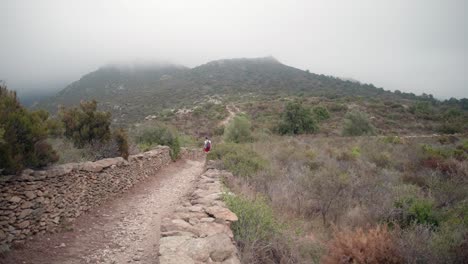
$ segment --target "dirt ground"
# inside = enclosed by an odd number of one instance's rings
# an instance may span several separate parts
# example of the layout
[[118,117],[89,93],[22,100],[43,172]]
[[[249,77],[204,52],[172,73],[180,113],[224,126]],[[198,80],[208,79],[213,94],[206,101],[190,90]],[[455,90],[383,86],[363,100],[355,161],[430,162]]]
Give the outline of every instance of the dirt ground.
[[0,263],[4,264],[23,263],[52,264],[61,263],[65,264],[86,263],[158,263],[159,234],[161,219],[173,209],[184,195],[188,193],[193,186],[194,181],[202,172],[204,164],[202,160],[180,160],[162,169],[153,177],[136,185],[129,191],[80,216],[69,229],[71,230],[57,233],[37,236],[19,248],[14,249],[0,257]]

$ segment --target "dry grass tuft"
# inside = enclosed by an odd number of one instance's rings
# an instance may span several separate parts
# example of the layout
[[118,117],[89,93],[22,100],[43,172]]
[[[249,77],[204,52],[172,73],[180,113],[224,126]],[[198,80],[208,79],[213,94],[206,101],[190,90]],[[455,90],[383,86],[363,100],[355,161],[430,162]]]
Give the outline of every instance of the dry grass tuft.
[[403,259],[399,254],[392,234],[388,230],[386,226],[378,226],[365,231],[360,228],[354,231],[349,230],[336,232],[333,239],[328,243],[328,252],[322,259],[322,263],[326,264],[347,263],[366,263],[371,264],[376,263],[403,263]]

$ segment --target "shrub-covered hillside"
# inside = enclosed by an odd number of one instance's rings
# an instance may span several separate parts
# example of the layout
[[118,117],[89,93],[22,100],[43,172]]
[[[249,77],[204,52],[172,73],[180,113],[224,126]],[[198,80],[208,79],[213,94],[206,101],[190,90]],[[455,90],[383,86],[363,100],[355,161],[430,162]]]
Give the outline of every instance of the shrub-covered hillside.
[[[363,84],[329,76],[315,74],[285,65],[270,56],[265,58],[217,60],[191,69],[177,65],[168,64],[125,66],[109,65],[85,75],[79,80],[69,85],[55,96],[40,103],[34,107],[44,108],[55,113],[59,104],[67,106],[78,104],[82,100],[96,100],[100,102],[100,109],[111,112],[115,122],[122,124],[134,123],[164,110],[190,109],[214,96],[229,100],[246,97],[265,97],[269,98],[289,96],[309,97],[316,96],[332,99],[339,99],[346,96],[380,100],[406,100],[424,99],[433,100],[432,96],[419,97],[412,94],[385,91],[370,84]],[[462,102],[452,102],[458,105]],[[468,103],[464,100],[465,108]]]

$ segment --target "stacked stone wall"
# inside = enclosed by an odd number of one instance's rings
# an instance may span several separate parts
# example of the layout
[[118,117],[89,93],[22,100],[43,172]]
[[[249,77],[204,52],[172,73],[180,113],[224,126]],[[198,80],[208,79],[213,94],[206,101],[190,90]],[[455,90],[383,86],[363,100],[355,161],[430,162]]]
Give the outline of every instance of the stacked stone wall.
[[228,209],[222,199],[222,177],[232,177],[232,173],[215,169],[212,161],[209,161],[205,172],[198,178],[194,189],[181,206],[177,207],[174,212],[162,221],[161,228],[161,235],[159,251],[160,259],[160,264],[178,264],[182,263],[187,264],[210,263],[235,264],[240,264],[238,252],[233,239],[233,234],[230,228],[230,224],[238,220],[236,215]]
[[129,157],[128,161],[121,158],[115,158],[100,160],[95,162],[73,163],[55,166],[45,170],[26,170],[19,176],[6,176],[0,177],[0,252],[7,249],[14,243],[21,243],[35,234],[49,232],[60,229],[91,208],[96,207],[108,199],[124,192],[136,183],[153,176],[162,167],[171,162],[169,147],[159,147],[150,151]]

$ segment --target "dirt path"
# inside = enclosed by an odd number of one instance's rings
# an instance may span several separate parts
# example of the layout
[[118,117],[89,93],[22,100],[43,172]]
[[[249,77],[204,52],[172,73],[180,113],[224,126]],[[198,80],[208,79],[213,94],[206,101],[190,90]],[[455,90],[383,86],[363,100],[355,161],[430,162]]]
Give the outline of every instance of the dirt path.
[[221,121],[219,125],[221,125],[225,126],[234,118],[237,113],[240,113],[240,111],[235,105],[229,104],[231,105],[227,105],[226,107],[229,113],[229,114],[225,119]]
[[192,188],[193,182],[202,172],[204,163],[200,160],[195,161],[183,160],[172,164],[158,172],[157,176],[138,184],[124,194],[81,216],[76,220],[72,231],[38,236],[21,248],[14,250],[3,258],[0,257],[0,263],[31,263],[46,264],[63,263],[67,264],[84,263],[158,263],[159,232],[161,219],[167,214],[172,211],[182,197]]

